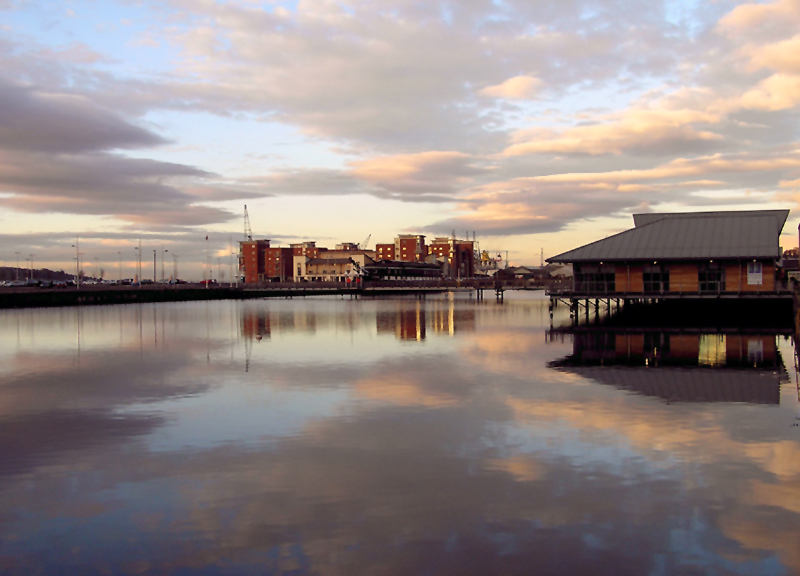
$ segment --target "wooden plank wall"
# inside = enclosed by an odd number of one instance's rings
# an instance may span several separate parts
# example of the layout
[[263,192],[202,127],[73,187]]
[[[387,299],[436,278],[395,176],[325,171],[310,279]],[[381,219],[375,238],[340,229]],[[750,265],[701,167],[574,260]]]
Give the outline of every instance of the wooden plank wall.
[[630,292],[630,288],[628,282],[628,270],[626,265],[617,265],[615,269],[615,287],[617,292]]
[[[775,266],[771,263],[762,263],[762,285],[747,285],[747,262],[725,265],[726,292],[748,292],[775,291]],[[699,292],[698,265],[692,262],[691,264],[668,264],[670,279],[670,292]],[[639,293],[644,293],[643,270],[643,265],[630,264],[630,265],[618,264],[615,269],[616,292]]]
[[630,292],[640,293],[644,292],[643,273],[643,265],[630,265]]
[[762,285],[747,285],[747,262],[741,262],[741,268],[735,264],[726,266],[726,291],[733,292],[748,292],[771,291],[775,291],[775,266],[771,263],[762,263]]
[[698,271],[696,264],[673,264],[669,265],[670,277],[670,292],[696,292],[699,290]]
[[644,291],[643,278],[643,267],[640,265],[617,265],[615,271],[615,281],[616,291],[620,292],[641,293]]

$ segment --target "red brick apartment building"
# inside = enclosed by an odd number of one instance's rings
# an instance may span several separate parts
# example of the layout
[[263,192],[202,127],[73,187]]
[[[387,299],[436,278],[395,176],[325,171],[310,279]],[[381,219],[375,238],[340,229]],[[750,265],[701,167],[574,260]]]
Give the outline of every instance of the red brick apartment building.
[[241,242],[240,272],[246,283],[255,283],[264,279],[265,269],[265,252],[270,246],[270,240],[252,240]]
[[394,260],[411,262],[416,261],[424,261],[428,253],[424,235],[402,234],[395,239],[395,249]]
[[381,261],[386,260],[395,261],[395,244],[376,244],[375,248],[376,256],[376,261]]
[[276,278],[282,281],[291,280],[293,276],[293,263],[294,249],[291,247],[286,248],[278,247],[270,247],[265,250],[265,266],[264,279],[272,279]]
[[303,243],[290,244],[290,247],[293,251],[293,255],[297,255],[306,256],[310,258],[317,258],[321,251],[325,251],[328,249],[322,248],[318,248],[315,241],[301,242]]

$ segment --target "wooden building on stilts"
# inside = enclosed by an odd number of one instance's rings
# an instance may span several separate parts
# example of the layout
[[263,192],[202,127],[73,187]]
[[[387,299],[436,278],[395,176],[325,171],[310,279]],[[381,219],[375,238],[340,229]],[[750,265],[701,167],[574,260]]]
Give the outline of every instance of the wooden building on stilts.
[[547,259],[548,263],[573,264],[572,286],[549,294],[554,305],[560,300],[569,304],[576,320],[582,307],[588,317],[591,308],[620,306],[632,302],[659,302],[667,300],[742,299],[750,300],[773,299],[792,300],[792,293],[780,264],[782,251],[778,241],[789,214],[789,210],[759,210],[686,213],[651,213],[634,215],[634,228]]

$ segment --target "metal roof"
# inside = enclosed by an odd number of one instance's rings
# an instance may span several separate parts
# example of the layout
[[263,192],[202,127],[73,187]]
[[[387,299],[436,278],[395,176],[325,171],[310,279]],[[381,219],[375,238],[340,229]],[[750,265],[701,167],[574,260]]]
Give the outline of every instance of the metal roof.
[[771,210],[765,211],[641,214],[634,215],[635,228],[623,232],[547,259],[548,262],[579,262],[678,259],[725,259],[780,258],[779,236],[789,214],[789,210]]
[[754,211],[726,211],[704,212],[682,213],[655,213],[633,214],[635,228],[644,226],[665,218],[712,218],[725,217],[733,215],[742,216],[760,216],[771,215],[775,216],[776,231],[779,235],[788,217],[789,210],[758,210]]

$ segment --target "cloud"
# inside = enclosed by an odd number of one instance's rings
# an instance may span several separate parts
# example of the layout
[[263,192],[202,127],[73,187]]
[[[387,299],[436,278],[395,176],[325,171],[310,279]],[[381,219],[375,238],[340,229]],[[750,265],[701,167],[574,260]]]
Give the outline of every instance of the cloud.
[[388,192],[402,194],[452,194],[470,183],[474,177],[483,171],[474,165],[474,159],[470,155],[458,152],[447,152],[433,151],[412,154],[378,157],[351,163],[351,175]]
[[718,26],[726,33],[752,33],[767,28],[769,32],[773,27],[782,25],[789,27],[796,23],[800,23],[800,7],[796,0],[779,0],[774,2],[762,4],[758,3],[747,3],[739,5],[721,19]]
[[215,175],[192,166],[124,156],[113,152],[118,149],[139,149],[165,144],[167,140],[99,107],[88,98],[64,93],[46,92],[0,80],[0,191],[4,193],[0,205],[20,212],[81,214],[107,216],[143,227],[167,225],[182,227],[224,222],[234,215],[222,209],[198,205],[202,201],[216,201],[234,198],[262,196],[250,191],[239,193],[229,187],[217,187],[210,183]]
[[485,169],[477,165],[480,160],[466,153],[450,151],[429,151],[419,153],[369,157],[365,159],[351,161],[346,169],[291,169],[277,170],[264,176],[238,180],[234,185],[235,190],[255,194],[286,195],[347,195],[364,194],[384,198],[410,202],[450,202],[477,177],[485,173]]
[[720,115],[690,110],[664,110],[630,109],[605,121],[601,117],[598,124],[569,128],[560,133],[544,129],[535,129],[516,133],[513,138],[518,142],[505,149],[503,155],[516,156],[536,153],[569,154],[579,153],[595,155],[634,153],[661,153],[685,149],[686,145],[696,141],[720,141],[722,137],[715,133],[696,129],[693,124],[712,124],[720,121]]
[[134,125],[95,105],[87,97],[63,93],[40,92],[30,88],[9,83],[0,79],[0,148],[8,150],[24,150],[37,152],[77,154],[82,152],[117,149],[135,149],[160,145],[168,142],[154,133]]
[[763,156],[744,154],[733,156],[716,155],[688,159],[680,158],[650,169],[628,170],[594,173],[566,173],[535,177],[530,180],[535,182],[562,183],[617,183],[646,180],[657,180],[681,177],[693,177],[713,174],[786,172],[800,169],[800,152],[791,152],[770,156]]
[[761,81],[757,86],[743,94],[741,98],[741,104],[743,108],[758,110],[779,111],[794,108],[800,103],[800,75],[793,75],[775,74]]
[[529,76],[516,76],[507,80],[500,84],[486,87],[479,91],[479,95],[495,98],[518,99],[530,99],[535,97],[541,88],[542,82],[536,78]]
[[773,43],[760,46],[749,46],[741,50],[743,54],[749,57],[751,66],[756,70],[763,69],[769,69],[788,74],[795,74],[800,73],[800,35],[795,35],[792,38]]
[[[461,202],[457,205],[458,215],[438,221],[426,227],[427,231],[443,234],[453,229],[467,229],[490,235],[510,235],[557,232],[564,229],[572,222],[595,218],[599,216],[628,214],[643,202],[682,202],[688,205],[712,205],[720,202],[707,196],[697,197],[698,192],[723,189],[740,190],[749,187],[767,189],[778,186],[787,175],[800,173],[800,152],[775,151],[771,154],[754,154],[716,155],[686,159],[678,159],[650,168],[589,172],[564,172],[494,181],[467,189],[460,197]],[[742,195],[736,200],[740,204],[763,202],[763,198],[755,196],[749,199]]]

